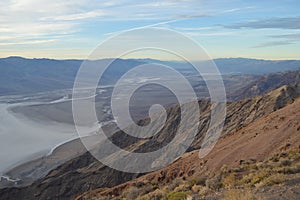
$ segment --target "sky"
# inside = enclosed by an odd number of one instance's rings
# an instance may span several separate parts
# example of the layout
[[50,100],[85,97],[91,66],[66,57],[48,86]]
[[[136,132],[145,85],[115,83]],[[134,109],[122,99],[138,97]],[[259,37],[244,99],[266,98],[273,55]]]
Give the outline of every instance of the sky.
[[[154,27],[171,29],[186,35],[202,46],[211,58],[241,57],[278,60],[287,59],[300,59],[300,0],[254,0],[250,1],[234,0],[117,0],[9,0],[0,2],[0,57],[17,56],[32,58],[85,59],[96,47],[109,38],[128,30],[145,27]],[[171,59],[167,57],[161,59]]]

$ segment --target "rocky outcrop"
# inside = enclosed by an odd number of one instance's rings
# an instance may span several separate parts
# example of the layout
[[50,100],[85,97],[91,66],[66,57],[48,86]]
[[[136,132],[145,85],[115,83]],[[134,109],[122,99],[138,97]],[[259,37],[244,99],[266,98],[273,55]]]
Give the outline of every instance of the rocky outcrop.
[[[187,153],[178,160],[170,165],[162,169],[117,186],[112,188],[105,188],[89,191],[77,197],[76,200],[96,199],[98,198],[117,199],[125,192],[133,188],[139,188],[140,191],[143,191],[143,184],[152,183],[149,185],[154,185],[158,188],[163,188],[166,186],[174,185],[175,179],[185,180],[189,183],[193,183],[193,178],[198,177],[198,181],[203,177],[214,177],[215,174],[222,174],[222,167],[229,167],[234,170],[244,167],[244,163],[250,163],[263,162],[274,155],[287,155],[287,152],[292,152],[293,155],[298,153],[300,149],[300,99],[298,98],[291,104],[270,114],[264,116],[258,119],[244,127],[221,138],[213,150],[207,156],[202,159],[198,158],[198,150]],[[280,199],[299,199],[299,193],[291,191],[291,189],[299,188],[299,178],[295,178],[296,174],[287,178],[287,185],[283,185],[279,187],[269,188],[265,188],[270,191],[259,191],[261,195],[269,196],[265,199],[274,199],[274,194],[284,194]],[[211,181],[217,182],[217,179],[211,178]],[[255,169],[256,165],[253,165],[252,174]],[[207,199],[202,194],[201,199]],[[285,194],[286,190],[289,194]]]
[[231,99],[236,101],[251,97],[258,96],[276,89],[285,85],[295,86],[296,85],[300,85],[300,70],[296,70],[298,71],[280,72],[278,73],[265,75],[261,77],[257,80],[244,87],[240,89],[234,94],[230,97]]

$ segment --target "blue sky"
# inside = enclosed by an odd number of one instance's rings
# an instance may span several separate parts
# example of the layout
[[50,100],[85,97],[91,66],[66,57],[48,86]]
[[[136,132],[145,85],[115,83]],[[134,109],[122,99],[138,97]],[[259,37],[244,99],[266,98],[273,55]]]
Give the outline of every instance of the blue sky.
[[82,59],[87,57],[91,51],[108,38],[123,31],[141,27],[160,27],[172,29],[183,33],[195,40],[205,49],[212,58],[229,57],[243,57],[265,59],[300,59],[300,2],[296,0],[254,0],[250,1],[232,0],[165,0],[161,1],[155,0],[109,0],[82,0],[11,0],[0,2],[0,57],[15,55],[27,57],[42,57],[63,59],[72,58]]

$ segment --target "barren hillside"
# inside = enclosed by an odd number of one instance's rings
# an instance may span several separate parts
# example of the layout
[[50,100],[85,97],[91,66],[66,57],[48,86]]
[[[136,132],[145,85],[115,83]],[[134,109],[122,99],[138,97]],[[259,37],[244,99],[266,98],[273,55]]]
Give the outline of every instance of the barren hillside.
[[[0,191],[0,199],[14,199],[19,198],[32,199],[36,198],[43,199],[53,198],[68,199],[84,192],[98,188],[113,187],[143,175],[144,174],[135,174],[120,172],[105,166],[94,159],[89,153],[85,154],[69,161],[53,170],[45,177],[28,186],[20,188],[8,188]],[[240,129],[246,126],[249,128],[252,122],[277,110],[289,104],[293,103],[300,93],[298,87],[285,86],[267,94],[238,102],[234,103],[229,103],[227,107],[227,114],[223,134],[226,139],[228,134],[238,131],[241,135]],[[168,114],[168,118],[165,126],[160,133],[149,139],[141,140],[129,136],[120,131],[113,135],[110,139],[112,141],[122,148],[132,148],[134,145],[133,151],[140,151],[138,152],[150,151],[168,143],[173,136],[178,124],[179,114],[179,107],[176,106],[169,109]],[[199,132],[189,151],[201,148],[202,139],[207,129],[210,118],[210,103],[202,101],[199,104],[202,111],[200,122]],[[228,162],[238,161],[240,158],[234,158],[228,153],[222,154],[218,154],[219,158],[211,163],[207,156],[207,166],[213,168]],[[174,174],[169,178],[162,178],[165,181],[171,180],[180,174],[189,173],[193,174],[196,170],[193,170],[194,163],[191,158],[191,162],[184,162],[179,169],[184,169],[182,173],[175,172],[168,170],[165,174]],[[249,152],[238,146],[240,149],[232,149],[232,153],[239,155],[238,153],[244,153],[245,159]],[[257,141],[267,143],[271,142],[268,135],[262,134],[264,140]],[[243,142],[249,140],[248,133],[247,136],[241,138]],[[256,148],[258,144],[254,143],[248,143]],[[148,119],[138,122],[141,124],[146,123]],[[265,122],[256,122],[264,127]],[[220,143],[214,151],[217,152],[220,147]],[[224,141],[230,141],[234,142],[234,139],[228,139]],[[192,118],[194,113],[191,110],[190,114]],[[298,103],[290,105],[296,107]],[[299,117],[294,114],[290,117]],[[256,131],[252,131],[251,134],[256,134]],[[252,125],[254,130],[257,125]],[[181,162],[176,160],[175,164]],[[282,139],[286,139],[284,134]],[[195,152],[191,154],[197,156]],[[257,159],[262,158],[257,155]],[[280,110],[277,112],[286,112]],[[262,157],[267,155],[261,154]],[[268,126],[264,128],[268,130]],[[265,144],[261,144],[266,148]],[[191,172],[187,171],[188,168]]]
[[[199,159],[198,154],[198,150],[185,154],[179,160],[165,168],[156,172],[151,173],[134,180],[109,189],[100,189],[88,192],[78,197],[77,200],[107,197],[118,199],[118,196],[125,195],[137,188],[135,192],[141,196],[145,195],[145,198],[151,199],[151,192],[157,193],[159,190],[167,192],[166,187],[175,184],[177,188],[181,185],[189,186],[200,185],[204,183],[191,183],[195,178],[200,181],[201,177],[206,178],[205,187],[209,187],[207,182],[211,181],[220,184],[219,193],[214,197],[222,197],[222,187],[227,184],[239,184],[234,178],[232,183],[228,183],[228,175],[223,173],[233,173],[227,169],[235,170],[236,177],[240,172],[241,180],[244,175],[249,173],[247,167],[253,167],[251,173],[259,173],[259,168],[254,168],[260,166],[264,171],[268,166],[263,165],[268,165],[274,169],[273,173],[277,172],[280,179],[275,185],[281,184],[281,187],[276,187],[272,190],[266,186],[266,193],[260,189],[268,184],[264,185],[263,179],[253,184],[254,190],[259,195],[269,199],[299,199],[300,195],[297,191],[300,187],[298,183],[300,180],[300,153],[300,98],[294,102],[277,111],[258,119],[244,127],[221,138],[211,153],[203,159]],[[201,191],[193,191],[191,187],[180,189],[193,197]],[[149,186],[149,184],[157,187],[147,192],[150,196],[143,193]],[[211,198],[213,190],[205,194]],[[270,175],[266,175],[266,179],[270,177],[275,178]],[[225,188],[223,192],[227,189],[232,189],[236,187]],[[204,198],[205,196],[198,195],[198,198]],[[283,166],[291,166],[284,169]],[[281,193],[281,197],[275,196]],[[282,164],[275,164],[280,161]],[[271,161],[267,161],[269,157]],[[238,192],[243,192],[243,189]]]

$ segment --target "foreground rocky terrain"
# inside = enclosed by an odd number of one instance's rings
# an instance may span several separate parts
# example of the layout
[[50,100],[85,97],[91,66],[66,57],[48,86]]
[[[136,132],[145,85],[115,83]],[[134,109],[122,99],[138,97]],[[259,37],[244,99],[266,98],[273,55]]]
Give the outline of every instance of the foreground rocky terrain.
[[[127,173],[116,171],[96,161],[88,152],[63,164],[53,170],[46,176],[30,185],[19,188],[8,188],[0,190],[0,199],[71,199],[87,191],[93,190],[98,188],[102,189],[84,195],[78,198],[90,198],[90,195],[112,195],[116,196],[121,195],[127,190],[129,186],[137,180],[148,180],[153,183],[155,187],[163,187],[172,183],[173,179],[191,177],[198,174],[216,172],[225,164],[235,166],[250,159],[257,161],[262,160],[278,152],[283,148],[298,148],[299,137],[299,116],[297,111],[300,107],[297,99],[300,95],[299,86],[284,86],[264,95],[255,97],[237,102],[228,103],[227,108],[227,115],[223,132],[223,136],[214,150],[203,160],[198,158],[197,149],[201,149],[201,143],[206,132],[210,121],[210,109],[211,103],[204,101],[199,102],[202,114],[199,120],[200,123],[199,132],[189,150],[190,152],[183,156],[168,167],[161,170],[147,175]],[[149,139],[142,140],[125,135],[121,130],[110,137],[111,141],[123,148],[138,152],[143,152],[150,151],[168,143],[172,138],[177,126],[180,115],[178,105],[168,109],[168,118],[165,126],[160,133]],[[140,124],[147,123],[147,119],[138,122]],[[192,110],[189,114],[192,118],[194,114]],[[103,188],[114,188],[105,190]],[[126,183],[131,180],[135,181]],[[124,183],[124,185],[117,186]]]
[[300,99],[298,98],[292,103],[281,109],[264,116],[245,126],[221,138],[211,153],[203,159],[198,159],[198,150],[187,153],[174,163],[161,170],[146,175],[136,179],[112,188],[103,188],[87,192],[77,198],[77,200],[90,199],[191,199],[296,199],[300,199],[300,177]]
[[[15,186],[22,186],[30,184],[46,175],[53,169],[67,161],[86,152],[85,147],[77,140],[73,140],[55,149],[51,155],[43,156],[17,166],[5,172],[5,175],[18,180],[17,185],[11,182],[4,181],[0,181],[0,188]],[[299,75],[300,71],[298,71],[269,74],[257,79],[258,76],[246,75],[239,75],[229,76],[223,80],[226,88],[227,98],[230,100],[244,99],[248,96],[257,96],[265,93],[287,84],[293,86],[300,82]],[[16,106],[11,108],[12,112],[23,117],[36,120],[40,123],[42,119],[47,122],[63,122],[69,124],[73,124],[71,100],[66,102],[40,104],[21,106]],[[271,103],[264,106],[262,103],[267,100],[261,101],[260,97],[245,102],[243,119],[236,118],[235,115],[230,114],[226,120],[231,122],[227,125],[230,126],[226,132],[230,131],[234,128],[243,124],[235,124],[245,120],[251,121],[256,118],[263,115],[267,109],[269,113],[273,109],[271,105],[276,104],[280,107],[280,103]],[[147,95],[147,102],[142,99],[134,103],[136,112],[131,113],[133,118],[141,119],[145,117],[150,105],[152,105],[155,98],[155,103],[167,106],[173,99],[164,91],[157,91],[149,88],[144,91],[142,96]],[[37,101],[51,101],[70,95],[70,91],[62,91],[55,93],[45,94],[41,94],[33,96],[25,96],[24,99],[29,99],[33,98]],[[206,131],[209,120],[208,115],[210,106],[208,102],[202,101],[200,104],[203,112],[200,121],[202,124],[200,132]],[[98,112],[98,119],[105,119],[109,120],[109,115],[104,113],[102,108],[105,107],[104,111],[108,106],[101,99],[100,95],[97,102]],[[259,108],[254,115],[247,116],[248,108],[255,104],[257,100]],[[189,150],[199,148],[202,138],[200,133]],[[229,103],[231,113],[236,112],[241,105],[234,107],[236,103]],[[172,116],[179,112],[175,109]],[[248,114],[254,112],[250,110]],[[156,143],[151,144],[155,147]],[[22,102],[20,99],[16,102]],[[6,102],[14,101],[14,99]],[[200,82],[200,85],[205,84]]]

